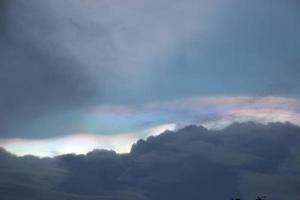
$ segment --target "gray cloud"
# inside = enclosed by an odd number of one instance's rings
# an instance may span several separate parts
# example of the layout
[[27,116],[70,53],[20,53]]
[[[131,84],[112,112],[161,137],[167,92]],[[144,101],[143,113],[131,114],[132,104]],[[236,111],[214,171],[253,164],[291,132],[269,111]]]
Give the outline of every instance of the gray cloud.
[[[208,1],[204,0],[173,1],[169,0],[157,1],[136,0],[122,1],[86,1],[74,0],[54,1],[30,0],[26,1],[2,0],[0,6],[1,11],[0,24],[0,80],[1,97],[0,101],[1,137],[46,137],[65,134],[74,131],[79,131],[75,124],[80,116],[76,111],[82,109],[91,104],[137,104],[154,101],[171,100],[193,96],[226,95],[251,95],[258,96],[273,95],[298,96],[299,84],[297,61],[299,49],[298,36],[300,32],[299,23],[299,5],[294,1],[242,1],[230,0],[225,3],[219,0]],[[59,131],[45,130],[38,127],[34,134],[31,130],[38,126],[37,118],[43,119],[41,127],[56,127],[55,119],[64,118],[65,126]],[[72,119],[61,115],[74,115]]]
[[[149,199],[162,200],[167,198],[176,199],[227,199],[238,196],[246,200],[254,199],[258,195],[264,195],[274,200],[299,198],[300,169],[298,156],[299,152],[300,127],[291,124],[273,123],[266,125],[250,122],[240,124],[236,123],[222,130],[214,131],[195,126],[189,126],[174,132],[168,131],[158,136],[153,136],[145,140],[141,140],[136,143],[129,154],[117,154],[113,151],[99,150],[92,151],[86,155],[75,155],[71,154],[50,158],[40,159],[32,157],[16,157],[2,150],[0,154],[1,163],[0,167],[1,181],[0,189],[3,196],[16,198],[20,194],[29,199],[39,198],[41,194],[49,195],[49,199],[56,197],[71,197],[85,199],[103,198],[110,199]],[[30,192],[24,194],[20,191],[28,191],[28,187]],[[39,188],[35,185],[39,183]],[[47,186],[47,190],[42,189]]]
[[[64,134],[77,130],[76,124],[79,117],[76,111],[93,103],[101,104],[102,100],[111,103],[119,102],[133,104],[137,102],[153,99],[150,95],[143,95],[146,88],[152,87],[153,77],[164,68],[151,62],[155,59],[160,58],[167,52],[171,52],[177,40],[184,35],[193,33],[200,16],[208,14],[197,10],[205,3],[192,0],[187,5],[179,1],[171,3],[167,0],[161,3],[163,7],[157,5],[159,4],[132,0],[128,2],[91,1],[88,3],[80,1],[43,1],[31,0],[25,1],[1,1],[0,38],[0,85],[1,95],[0,104],[1,114],[0,137],[46,137]],[[53,122],[58,118],[63,118],[65,129],[57,131],[40,129],[32,132],[37,123],[36,119],[43,119],[42,127],[53,127],[58,125]],[[186,14],[183,18],[177,15],[179,7],[184,10],[192,9],[191,14]],[[177,27],[179,23],[186,28],[179,31]],[[73,115],[75,112],[77,116],[67,117],[60,117]],[[206,3],[206,7],[210,9],[211,5]],[[128,3],[132,4],[129,10]]]
[[[2,1],[0,7],[2,11],[0,23],[1,28],[0,35],[0,89],[1,93],[0,106],[1,111],[0,118],[0,136],[5,137],[9,136],[11,137],[22,136],[22,130],[27,122],[28,123],[44,114],[67,110],[86,103],[91,97],[92,92],[94,90],[84,73],[75,68],[80,64],[69,57],[56,51],[55,45],[51,47],[49,41],[45,40],[47,32],[43,32],[43,28],[34,21],[39,17],[34,18],[26,17],[31,15],[32,10],[26,10],[27,3],[23,2],[7,1]],[[39,35],[37,39],[49,44],[51,48],[44,48],[47,46],[39,46],[39,43],[31,41],[29,36],[23,31],[33,28],[29,27],[30,23],[40,28],[34,31]],[[25,7],[20,13],[16,13],[21,7]],[[15,14],[17,17],[10,17]]]

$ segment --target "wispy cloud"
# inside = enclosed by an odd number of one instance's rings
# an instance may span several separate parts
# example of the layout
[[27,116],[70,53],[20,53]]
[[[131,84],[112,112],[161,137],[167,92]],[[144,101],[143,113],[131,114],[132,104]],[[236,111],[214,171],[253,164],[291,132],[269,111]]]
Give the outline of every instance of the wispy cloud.
[[263,97],[257,96],[214,96],[212,97],[195,97],[178,100],[175,101],[151,103],[139,106],[100,106],[95,109],[95,113],[101,115],[113,115],[126,118],[125,117],[130,116],[134,118],[139,116],[140,122],[147,121],[148,117],[155,118],[155,116],[166,123],[176,123],[177,125],[195,123],[203,125],[209,128],[221,128],[233,122],[252,121],[256,121],[262,123],[272,122],[276,121],[283,122],[291,122],[300,125],[300,101],[297,99],[284,97],[270,96]]

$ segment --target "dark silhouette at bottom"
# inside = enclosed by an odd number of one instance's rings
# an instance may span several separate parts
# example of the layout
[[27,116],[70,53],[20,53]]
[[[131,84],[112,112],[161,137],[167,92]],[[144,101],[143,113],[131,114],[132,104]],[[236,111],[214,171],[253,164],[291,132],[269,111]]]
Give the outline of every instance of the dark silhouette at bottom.
[[[258,200],[265,200],[266,197],[262,196],[262,197],[259,196],[255,199]],[[232,200],[242,200],[239,198],[234,198],[236,199],[232,198]]]

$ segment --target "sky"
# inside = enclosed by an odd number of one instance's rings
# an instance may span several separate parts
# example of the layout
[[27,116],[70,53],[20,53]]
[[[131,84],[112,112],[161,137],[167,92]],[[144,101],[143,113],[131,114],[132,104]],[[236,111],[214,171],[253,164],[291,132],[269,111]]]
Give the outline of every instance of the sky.
[[202,125],[210,129],[221,129],[234,122],[256,121],[261,123],[276,122],[289,122],[300,125],[300,39],[300,3],[295,0],[250,0],[188,0],[184,1],[174,0],[91,0],[87,1],[77,0],[28,0],[24,1],[10,0],[1,0],[0,8],[0,146],[17,155],[33,154],[39,156],[54,156],[66,153],[85,153],[95,148],[111,149],[121,153],[129,152],[132,144],[139,139],[158,134],[166,130],[177,130],[189,124]]

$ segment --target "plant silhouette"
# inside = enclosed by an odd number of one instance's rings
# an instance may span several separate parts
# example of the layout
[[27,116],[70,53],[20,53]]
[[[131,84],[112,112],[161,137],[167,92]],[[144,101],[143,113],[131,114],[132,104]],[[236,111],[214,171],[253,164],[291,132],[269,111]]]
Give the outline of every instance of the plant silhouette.
[[[256,200],[265,200],[266,197],[262,196],[257,196]],[[232,198],[232,200],[242,200],[239,198]]]

